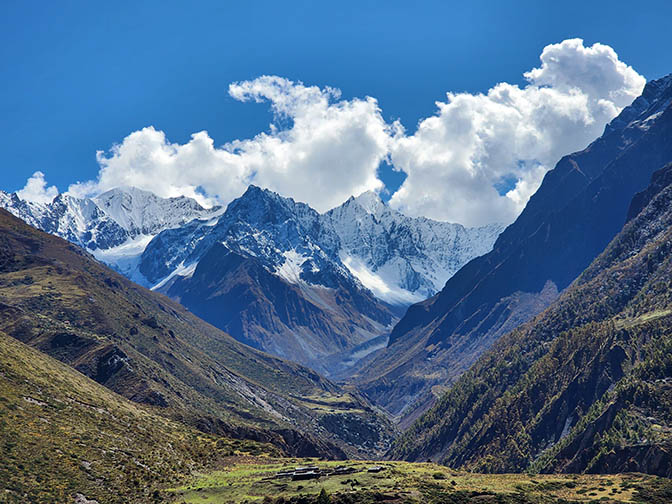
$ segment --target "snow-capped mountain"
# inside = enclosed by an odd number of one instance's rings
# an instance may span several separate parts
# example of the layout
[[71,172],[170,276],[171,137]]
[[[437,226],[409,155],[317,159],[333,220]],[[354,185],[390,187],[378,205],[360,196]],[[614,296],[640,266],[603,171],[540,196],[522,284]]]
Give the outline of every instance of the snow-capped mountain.
[[0,206],[32,225],[50,233],[57,235],[92,251],[111,248],[123,243],[129,238],[128,234],[120,225],[107,215],[90,199],[84,199],[76,198],[66,194],[58,194],[52,202],[47,204],[23,201],[15,194],[0,192]]
[[303,283],[332,287],[334,275],[358,282],[373,293],[375,297],[389,304],[405,306],[434,295],[457,270],[472,258],[488,252],[504,226],[496,224],[475,228],[466,228],[462,225],[406,216],[390,208],[374,192],[367,192],[322,215],[306,205],[251,185],[244,195],[230,204],[227,210],[216,222],[195,220],[185,226],[165,231],[148,245],[140,265],[141,272],[152,283],[162,285],[175,275],[187,276],[214,242],[220,242],[231,250],[255,257],[269,270],[293,284]]
[[[218,219],[195,220],[184,226],[162,232],[146,247],[138,269],[159,290],[176,299],[196,314],[228,332],[238,339],[255,347],[308,365],[327,374],[339,373],[348,363],[348,351],[366,346],[365,354],[380,348],[397,317],[390,308],[378,299],[355,278],[339,259],[340,239],[332,228],[324,225],[324,218],[307,205],[251,185],[243,196],[233,201]],[[377,346],[364,345],[379,337]],[[341,356],[332,362],[329,357]]]
[[194,200],[186,197],[161,198],[150,192],[134,188],[117,188],[106,192],[93,199],[87,198],[77,198],[64,193],[57,195],[51,203],[44,204],[21,200],[16,193],[0,192],[0,206],[33,226],[66,239],[88,250],[100,260],[107,263],[133,279],[142,282],[134,269],[140,254],[154,235],[167,228],[179,226],[196,218],[206,218],[222,212],[220,207],[205,209]]
[[133,187],[114,188],[91,200],[108,216],[128,232],[129,237],[135,238],[141,235],[155,235],[166,229],[178,227],[196,218],[208,218],[215,215],[221,211],[221,207],[206,209],[193,199],[184,196],[169,198],[161,198],[150,192]]
[[138,270],[155,288],[180,301],[197,314],[243,341],[256,347],[312,366],[326,373],[337,373],[384,345],[391,325],[409,304],[435,294],[455,271],[473,257],[488,252],[502,228],[499,224],[470,230],[459,225],[405,216],[389,208],[373,193],[365,193],[322,215],[307,205],[251,185],[243,196],[233,201],[220,217],[208,220],[194,220],[184,226],[163,231],[146,246]]
[[159,283],[176,274],[184,276],[184,270],[193,268],[214,243],[221,243],[228,249],[243,255],[257,258],[269,271],[282,277],[291,283],[304,282],[331,288],[334,274],[352,280],[346,268],[334,261],[338,254],[339,239],[332,230],[323,226],[320,214],[307,205],[251,185],[244,195],[230,203],[225,213],[216,220],[195,220],[184,226],[164,231],[149,243],[143,255],[139,269],[150,282]]
[[499,223],[476,228],[466,228],[462,225],[428,219],[407,217],[384,204],[376,193],[367,192],[355,198],[351,198],[342,205],[326,213],[323,218],[327,227],[334,229],[340,239],[340,259],[353,275],[379,298],[389,303],[407,305],[433,296],[457,270],[473,258],[489,252],[498,236],[505,228]]
[[76,243],[133,280],[179,300],[192,311],[250,345],[311,366],[330,375],[343,373],[360,359],[385,345],[392,326],[408,305],[434,295],[457,269],[474,257],[490,250],[502,227],[498,225],[469,229],[459,225],[406,216],[387,207],[375,193],[365,193],[322,215],[307,205],[251,185],[242,196],[223,208],[205,209],[191,198],[161,198],[149,192],[133,188],[116,188],[91,199],[59,194],[49,205],[22,201],[16,194],[0,193],[0,205],[32,225]]

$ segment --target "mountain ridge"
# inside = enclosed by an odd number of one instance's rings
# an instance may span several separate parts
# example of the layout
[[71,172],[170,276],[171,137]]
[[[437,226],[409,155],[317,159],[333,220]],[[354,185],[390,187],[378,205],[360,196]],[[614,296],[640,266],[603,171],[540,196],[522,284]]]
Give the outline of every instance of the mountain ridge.
[[654,173],[649,187],[635,195],[628,222],[607,247],[545,312],[501,339],[440,400],[397,441],[390,456],[411,459],[431,458],[458,467],[497,472],[529,470],[549,472],[643,472],[672,477],[672,387],[670,316],[672,265],[670,260],[672,181],[672,162]]
[[427,406],[432,387],[449,385],[501,336],[541,312],[598,255],[621,228],[634,194],[648,185],[651,174],[672,159],[672,148],[667,140],[671,121],[672,78],[667,77],[647,84],[641,97],[636,100],[605,128],[605,135],[591,143],[585,150],[566,156],[550,171],[517,220],[500,235],[490,253],[472,260],[451,277],[440,293],[424,302],[411,306],[392,332],[387,347],[376,360],[354,378],[372,400],[394,414],[408,414],[407,407],[418,399]]
[[[15,194],[0,193],[0,205],[33,225],[87,248],[96,258],[118,270],[132,280],[182,301],[192,311],[255,347],[311,366],[323,373],[341,376],[368,354],[382,348],[392,327],[409,303],[435,293],[462,264],[474,256],[487,251],[502,228],[499,224],[471,229],[459,225],[406,216],[388,207],[374,192],[364,193],[321,215],[307,205],[253,185],[225,209],[217,207],[206,209],[190,198],[160,198],[147,191],[129,187],[112,189],[90,200],[60,193],[50,204],[24,202]],[[216,268],[213,260],[207,263],[218,272],[218,286],[193,279],[200,261],[215,246],[222,257],[238,256],[248,262],[247,273]],[[241,284],[255,261],[266,271],[256,270],[255,277],[271,291]],[[270,299],[294,299],[289,306],[295,313],[282,313],[264,308],[271,303]],[[245,292],[230,298],[234,288]],[[207,275],[201,267],[196,274]]]

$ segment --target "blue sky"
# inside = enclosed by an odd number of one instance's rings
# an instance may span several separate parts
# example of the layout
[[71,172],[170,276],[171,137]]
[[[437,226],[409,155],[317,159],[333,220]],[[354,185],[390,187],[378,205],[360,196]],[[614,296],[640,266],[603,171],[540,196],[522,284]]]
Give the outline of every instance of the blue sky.
[[[420,120],[435,113],[435,100],[445,100],[445,92],[484,92],[500,81],[524,85],[523,72],[539,65],[539,55],[546,45],[578,36],[588,45],[599,42],[612,46],[621,60],[650,80],[672,72],[669,32],[672,21],[671,1],[627,2],[474,1],[466,2],[193,2],[30,2],[5,0],[0,8],[0,111],[3,190],[18,190],[35,170],[44,171],[49,182],[64,190],[72,181],[93,179],[99,169],[94,152],[108,149],[133,131],[149,125],[165,132],[171,142],[186,143],[194,132],[207,130],[215,145],[251,137],[267,129],[272,117],[267,104],[243,103],[232,98],[226,90],[231,82],[253,79],[264,74],[280,76],[309,85],[332,86],[341,89],[343,98],[375,96],[387,122],[399,118],[410,134]],[[392,191],[405,176],[385,168],[379,176]]]

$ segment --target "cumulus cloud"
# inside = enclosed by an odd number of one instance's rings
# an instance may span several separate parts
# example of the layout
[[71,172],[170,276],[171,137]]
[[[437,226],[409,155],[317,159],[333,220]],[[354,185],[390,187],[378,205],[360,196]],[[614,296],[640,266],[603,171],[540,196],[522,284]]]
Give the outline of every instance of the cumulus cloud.
[[604,126],[641,93],[646,80],[620,60],[612,48],[599,43],[586,48],[580,38],[546,46],[541,55],[541,66],[524,74],[528,84],[524,87],[503,83],[497,84],[485,94],[447,93],[447,102],[437,102],[437,114],[421,121],[413,135],[399,137],[391,146],[391,160],[395,168],[406,173],[408,177],[391,198],[391,205],[411,215],[419,215],[471,225],[478,225],[496,221],[511,222],[520,212],[539,185],[545,173],[564,155],[583,148],[602,133]]
[[23,189],[16,192],[19,198],[25,201],[40,203],[50,203],[57,196],[59,191],[56,186],[47,186],[44,173],[40,171],[36,171],[27,181]]
[[264,76],[254,80],[231,84],[228,92],[239,101],[269,102],[276,118],[289,120],[291,126],[282,130],[272,123],[269,132],[263,132],[251,139],[239,140],[217,147],[205,131],[194,134],[189,142],[182,145],[170,142],[162,132],[150,127],[132,133],[107,153],[98,152],[98,161],[101,167],[97,180],[70,186],[70,192],[80,195],[93,194],[123,184],[150,190],[164,197],[182,194],[202,200],[212,199],[225,204],[241,194],[249,184],[253,183],[309,203],[318,210],[325,211],[341,203],[351,195],[370,190],[378,190],[383,186],[377,175],[378,166],[388,153],[392,127],[385,122],[374,98],[339,100],[339,90],[306,85],[279,77]]
[[339,89],[309,86],[273,75],[229,85],[229,94],[236,100],[268,103],[274,118],[268,130],[248,139],[237,140],[218,147],[206,131],[197,132],[186,144],[172,143],[164,133],[150,126],[130,134],[107,152],[98,152],[99,174],[95,180],[73,185],[68,191],[77,195],[93,195],[117,186],[137,186],[165,197],[187,195],[205,203],[227,204],[253,183],[310,204],[322,212],[363,191],[384,189],[377,170],[384,159],[408,176],[389,202],[404,213],[471,225],[512,221],[537,189],[544,175],[563,155],[583,148],[602,133],[605,124],[640,93],[646,80],[620,60],[612,48],[598,43],[588,47],[578,38],[545,47],[540,57],[541,65],[525,73],[526,86],[499,83],[484,94],[448,93],[446,102],[437,102],[437,113],[420,121],[415,132],[406,132],[398,122],[386,122],[374,97],[342,99]]

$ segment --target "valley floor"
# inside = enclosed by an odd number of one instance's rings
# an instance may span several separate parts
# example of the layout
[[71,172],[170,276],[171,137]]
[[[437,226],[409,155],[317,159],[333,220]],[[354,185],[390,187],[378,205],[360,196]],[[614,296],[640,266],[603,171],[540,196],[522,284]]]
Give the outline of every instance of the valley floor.
[[[416,503],[441,504],[480,503],[516,504],[623,503],[672,503],[672,480],[639,474],[599,475],[577,475],[479,474],[456,471],[431,463],[340,461],[325,462],[314,459],[284,459],[246,456],[228,458],[222,470],[198,476],[184,486],[167,490],[164,495],[178,503],[283,503],[301,504],[316,503],[351,504],[380,502],[412,504]],[[291,477],[276,477],[277,473],[288,471],[301,466],[316,466],[320,472],[328,474],[341,465],[355,471],[349,474],[323,475],[318,479],[293,481]],[[371,466],[379,466],[383,469],[376,473],[366,471]],[[327,495],[319,496],[324,488]]]

